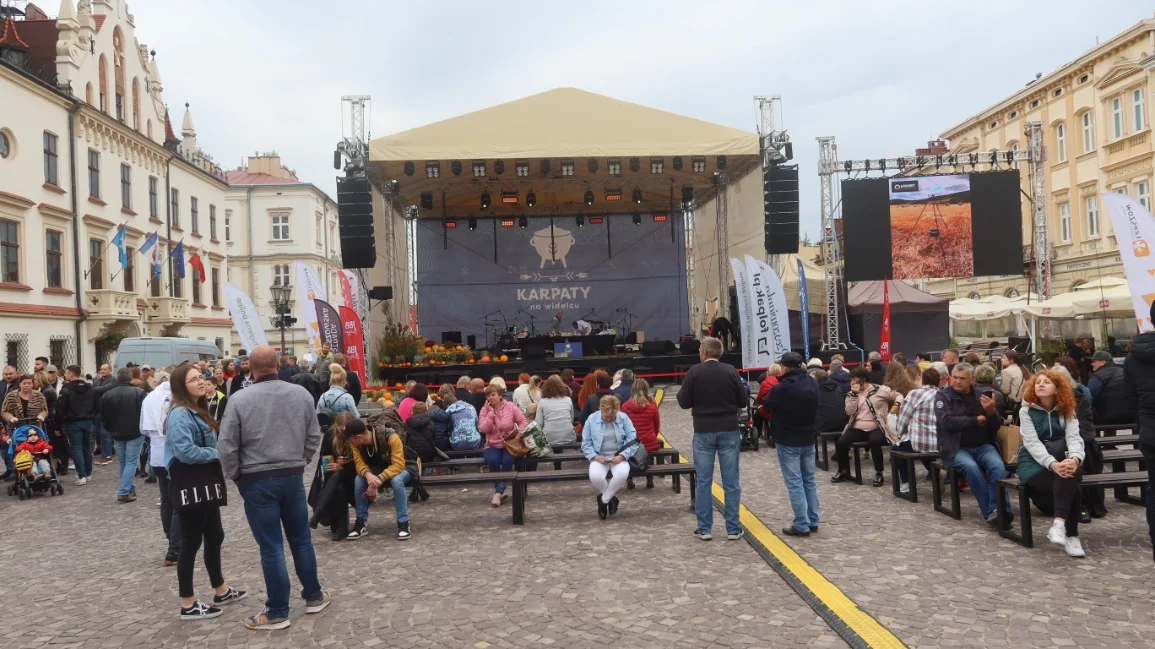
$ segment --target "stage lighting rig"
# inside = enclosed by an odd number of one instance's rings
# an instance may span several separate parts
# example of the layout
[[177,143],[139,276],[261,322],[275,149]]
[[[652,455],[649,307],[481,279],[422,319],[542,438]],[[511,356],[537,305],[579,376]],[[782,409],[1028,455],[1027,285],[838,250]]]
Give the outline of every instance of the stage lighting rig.
[[692,171],[695,173],[704,173],[706,169],[706,158],[699,156],[695,156],[697,157],[692,158]]
[[632,157],[629,161],[629,167],[632,172],[638,172],[640,169],[640,160],[636,157]]
[[483,192],[480,199],[480,203],[481,209],[485,210],[489,208],[491,204],[491,198],[489,192]]
[[497,160],[494,164],[494,168],[495,174],[499,176],[503,174],[505,168],[503,160]]
[[652,158],[650,162],[651,166],[651,174],[660,174],[664,173],[664,158]]
[[621,202],[623,194],[621,189],[607,189],[605,193],[605,200],[608,202]]
[[530,172],[529,171],[529,163],[515,163],[515,170],[516,176],[521,177],[528,177]]
[[518,224],[521,229],[524,229],[528,227],[528,221],[527,217],[523,216],[519,218]]
[[587,162],[587,167],[590,173],[592,174],[596,173],[599,167],[598,161],[594,158],[590,158]]
[[484,162],[474,162],[472,166],[473,174],[474,177],[486,177],[486,166]]
[[677,171],[681,171],[683,167],[683,161],[681,156],[675,156],[672,161],[673,168]]
[[406,161],[404,164],[404,171],[405,175],[410,177],[414,175],[415,171],[415,164],[411,161]]
[[460,176],[462,172],[462,166],[461,161],[455,160],[451,163],[451,169],[452,173],[456,176]]
[[542,159],[539,166],[541,174],[547,175],[550,173],[551,167],[551,162],[547,159]]
[[429,210],[433,208],[433,194],[430,192],[422,192],[420,197],[421,205],[423,209]]
[[536,207],[536,195],[531,189],[526,196],[526,206],[531,207]]
[[584,201],[587,206],[593,206],[595,198],[594,197],[594,193],[590,190],[587,189],[584,194]]
[[427,178],[439,178],[440,174],[440,166],[439,162],[427,162],[426,167],[426,172]]
[[641,204],[643,200],[643,196],[641,188],[635,188],[632,193],[632,199],[635,204]]
[[561,163],[561,176],[574,176],[575,166],[573,161],[567,161]]
[[470,217],[468,220],[468,227],[470,231],[476,231],[478,223],[476,217]]
[[585,218],[582,214],[575,217],[575,221],[576,227],[580,228],[584,227],[585,223]]
[[607,161],[607,169],[610,176],[616,177],[620,177],[622,174],[622,166],[620,160],[615,159]]
[[642,221],[640,213],[635,212],[632,216],[632,221],[635,226],[640,226]]

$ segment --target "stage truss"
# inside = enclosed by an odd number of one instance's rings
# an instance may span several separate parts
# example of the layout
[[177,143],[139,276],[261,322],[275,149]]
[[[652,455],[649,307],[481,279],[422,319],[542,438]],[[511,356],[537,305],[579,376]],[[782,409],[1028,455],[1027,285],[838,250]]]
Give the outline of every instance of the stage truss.
[[842,278],[834,220],[839,201],[835,201],[835,176],[879,172],[896,176],[914,172],[930,174],[948,171],[977,171],[980,167],[992,170],[1016,168],[1019,163],[1027,163],[1031,190],[1029,197],[1032,207],[1032,244],[1031,259],[1036,288],[1041,300],[1050,298],[1051,284],[1050,246],[1047,226],[1046,201],[1045,155],[1043,149],[1043,124],[1039,121],[1026,122],[1026,133],[1029,145],[1028,150],[978,152],[838,161],[834,136],[817,137],[819,148],[818,174],[820,179],[824,269],[827,314],[823,350],[847,349],[847,345],[841,338],[840,286]]

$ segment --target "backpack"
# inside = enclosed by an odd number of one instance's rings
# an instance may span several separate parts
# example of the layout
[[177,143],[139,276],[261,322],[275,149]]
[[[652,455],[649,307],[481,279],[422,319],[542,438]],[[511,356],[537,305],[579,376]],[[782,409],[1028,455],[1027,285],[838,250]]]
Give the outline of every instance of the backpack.
[[336,414],[332,409],[335,399],[331,399],[327,403],[323,395],[318,404],[317,414],[323,428],[325,425],[325,420],[320,419],[323,417],[327,419],[328,425],[330,425],[336,420]]
[[450,436],[450,444],[453,450],[474,450],[482,447],[482,438],[477,426],[476,412],[470,404],[461,401],[451,404],[446,412],[450,415],[451,421]]

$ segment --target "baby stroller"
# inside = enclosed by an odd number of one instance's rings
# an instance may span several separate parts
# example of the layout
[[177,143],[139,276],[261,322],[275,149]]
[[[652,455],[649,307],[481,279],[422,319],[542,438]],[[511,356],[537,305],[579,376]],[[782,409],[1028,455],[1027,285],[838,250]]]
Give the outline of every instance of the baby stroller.
[[739,420],[740,446],[740,451],[750,450],[759,451],[760,441],[758,432],[754,424],[754,420],[753,415],[756,408],[753,404],[753,397],[750,396],[750,386],[744,378],[742,380],[747,392],[747,397],[745,408],[740,409],[738,414]]
[[[63,494],[63,489],[56,476],[52,458],[47,458],[50,470],[46,477],[39,479],[34,479],[28,467],[16,466],[17,474],[15,482],[8,489],[8,496],[19,496],[20,500],[32,498],[35,493],[42,493],[46,491],[52,496]],[[27,441],[28,433],[35,430],[42,440],[47,440],[46,433],[34,420],[20,420],[15,426],[8,447],[5,451],[9,458],[15,458],[17,446]]]

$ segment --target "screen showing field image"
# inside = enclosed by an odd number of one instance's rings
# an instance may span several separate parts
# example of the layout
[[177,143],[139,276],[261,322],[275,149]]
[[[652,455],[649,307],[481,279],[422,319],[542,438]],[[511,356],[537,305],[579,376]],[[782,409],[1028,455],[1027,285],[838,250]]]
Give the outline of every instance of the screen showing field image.
[[974,276],[971,187],[969,175],[940,175],[889,180],[890,217],[893,279],[953,278]]

